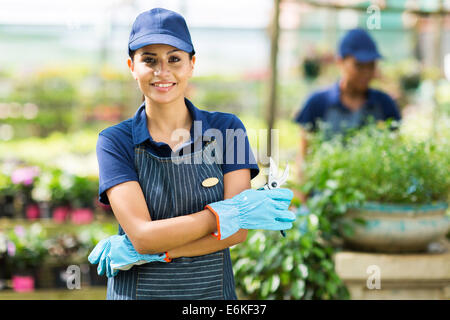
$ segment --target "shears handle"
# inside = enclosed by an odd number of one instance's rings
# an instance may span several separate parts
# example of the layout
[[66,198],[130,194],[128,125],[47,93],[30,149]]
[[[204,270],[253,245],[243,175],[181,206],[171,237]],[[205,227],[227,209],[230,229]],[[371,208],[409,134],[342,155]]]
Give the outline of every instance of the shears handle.
[[[258,190],[270,190],[275,188],[277,187],[270,188],[269,184],[267,182],[265,185],[257,189]],[[284,230],[280,230],[281,235],[284,237],[286,237],[286,234]]]
[[257,189],[258,190],[270,190],[269,185],[266,183],[265,185]]

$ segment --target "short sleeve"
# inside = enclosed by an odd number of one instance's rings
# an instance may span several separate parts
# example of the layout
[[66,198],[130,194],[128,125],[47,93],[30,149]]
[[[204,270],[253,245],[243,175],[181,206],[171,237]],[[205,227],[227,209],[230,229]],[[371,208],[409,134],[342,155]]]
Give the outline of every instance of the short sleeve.
[[109,199],[107,198],[106,191],[110,188],[118,184],[128,181],[138,181],[137,173],[134,167],[133,155],[128,152],[125,147],[118,142],[114,143],[113,140],[100,133],[98,139],[96,147],[96,151],[99,168],[99,201],[104,204],[109,204]]
[[385,120],[390,119],[397,121],[401,121],[401,115],[399,111],[398,107],[396,103],[390,96],[386,94],[384,98],[384,104],[383,102],[384,110]]
[[231,122],[227,129],[225,131],[224,148],[222,170],[224,174],[233,171],[241,169],[249,168],[251,172],[251,180],[259,174],[259,168],[250,145],[245,126],[239,118],[233,115]]
[[319,117],[318,112],[317,99],[315,95],[311,95],[306,101],[301,109],[297,113],[294,118],[294,121],[299,124],[306,129],[312,131],[316,130],[317,126],[316,122],[318,117]]

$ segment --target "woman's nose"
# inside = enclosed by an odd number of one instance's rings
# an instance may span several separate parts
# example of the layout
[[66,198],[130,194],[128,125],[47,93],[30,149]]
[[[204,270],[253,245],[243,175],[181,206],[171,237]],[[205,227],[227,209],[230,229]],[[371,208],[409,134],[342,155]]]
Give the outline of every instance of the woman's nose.
[[158,63],[154,68],[154,75],[157,76],[163,74],[166,70],[167,72],[167,66],[163,63]]

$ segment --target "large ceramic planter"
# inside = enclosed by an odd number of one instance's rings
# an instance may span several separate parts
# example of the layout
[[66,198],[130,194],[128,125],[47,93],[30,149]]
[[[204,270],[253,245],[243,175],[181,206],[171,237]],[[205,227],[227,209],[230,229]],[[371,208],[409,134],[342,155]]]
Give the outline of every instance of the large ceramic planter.
[[[372,251],[392,253],[397,252],[416,252],[425,251],[430,243],[437,241],[445,236],[450,230],[450,217],[446,215],[447,203],[441,203],[426,205],[399,205],[376,203],[367,203],[361,207],[349,209],[343,217],[341,221],[349,224],[353,227],[354,234],[350,236],[341,232],[345,242],[349,247],[365,251]],[[364,225],[353,222],[354,217],[363,219],[366,223]]]

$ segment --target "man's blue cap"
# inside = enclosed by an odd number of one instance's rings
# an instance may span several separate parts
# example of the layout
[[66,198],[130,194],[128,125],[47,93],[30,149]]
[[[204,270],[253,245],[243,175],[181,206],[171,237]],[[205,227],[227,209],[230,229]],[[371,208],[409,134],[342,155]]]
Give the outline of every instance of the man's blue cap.
[[195,53],[188,28],[184,18],[178,13],[162,8],[155,8],[138,15],[134,23],[133,23],[128,45],[129,51],[133,51],[150,44],[167,44],[189,53]]
[[338,50],[339,56],[344,59],[347,56],[352,56],[358,61],[364,63],[373,61],[382,58],[382,55],[378,51],[376,45],[374,41],[368,33],[364,30],[359,28],[350,30],[341,40]]

